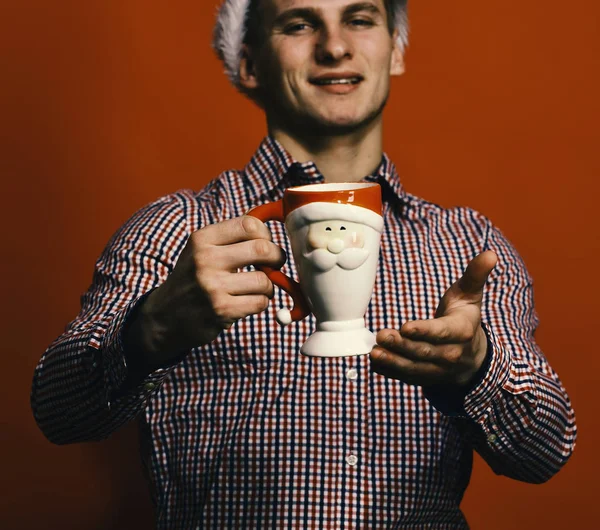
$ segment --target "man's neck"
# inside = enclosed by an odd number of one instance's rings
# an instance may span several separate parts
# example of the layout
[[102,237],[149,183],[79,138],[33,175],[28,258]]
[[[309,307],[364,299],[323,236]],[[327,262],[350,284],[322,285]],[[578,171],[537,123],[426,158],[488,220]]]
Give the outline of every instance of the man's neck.
[[340,136],[310,136],[306,137],[290,134],[290,132],[277,127],[269,127],[269,134],[279,142],[290,154],[297,161],[301,163],[311,161],[315,163],[324,178],[325,182],[355,182],[374,172],[381,162],[382,152],[382,131],[381,120],[370,124],[367,130]]

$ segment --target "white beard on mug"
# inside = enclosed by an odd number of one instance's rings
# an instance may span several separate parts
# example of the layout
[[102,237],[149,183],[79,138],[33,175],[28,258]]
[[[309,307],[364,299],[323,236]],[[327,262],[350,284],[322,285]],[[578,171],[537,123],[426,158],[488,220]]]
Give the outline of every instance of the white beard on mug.
[[319,248],[312,251],[303,253],[303,257],[307,259],[315,269],[321,272],[325,272],[330,270],[336,265],[345,270],[353,270],[361,266],[367,259],[369,255],[369,251],[362,248],[347,248],[338,253],[333,253],[328,250],[323,248]]

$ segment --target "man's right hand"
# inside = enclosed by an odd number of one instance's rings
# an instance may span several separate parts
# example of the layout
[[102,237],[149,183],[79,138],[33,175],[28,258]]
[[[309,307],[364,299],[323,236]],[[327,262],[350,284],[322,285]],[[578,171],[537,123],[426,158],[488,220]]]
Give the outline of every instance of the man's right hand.
[[193,347],[204,345],[214,340],[221,331],[230,327],[236,320],[265,311],[273,294],[273,284],[263,271],[241,272],[237,270],[250,265],[264,265],[274,268],[280,268],[286,260],[285,252],[272,242],[271,233],[264,223],[252,216],[243,216],[202,228],[191,235],[172,272],[164,283],[154,290],[137,308],[124,338],[125,347],[135,358],[140,370],[147,373],[176,360]]

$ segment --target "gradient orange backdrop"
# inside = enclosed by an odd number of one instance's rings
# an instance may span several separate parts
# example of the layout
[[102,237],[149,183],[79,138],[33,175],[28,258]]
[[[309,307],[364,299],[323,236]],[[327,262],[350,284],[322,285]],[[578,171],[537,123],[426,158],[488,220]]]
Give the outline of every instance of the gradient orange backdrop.
[[[45,440],[35,424],[28,404],[31,376],[41,353],[78,311],[78,296],[88,287],[94,261],[113,232],[138,208],[161,195],[184,187],[198,189],[224,169],[243,167],[266,131],[261,113],[230,87],[209,46],[216,1],[76,0],[0,0],[0,174],[2,178],[2,337],[0,527],[10,529],[127,529],[152,527],[151,508],[138,461],[136,433],[133,423],[103,443],[55,447]],[[573,458],[555,478],[545,485],[527,485],[494,475],[478,456],[463,507],[473,529],[527,529],[598,528],[598,405],[599,253],[597,180],[600,176],[598,125],[600,117],[600,3],[595,0],[525,0],[509,2],[410,0],[412,29],[406,76],[394,81],[386,118],[385,147],[398,166],[407,190],[444,205],[470,205],[490,217],[517,246],[535,280],[537,309],[541,319],[537,340],[568,388],[578,419],[579,441]]]

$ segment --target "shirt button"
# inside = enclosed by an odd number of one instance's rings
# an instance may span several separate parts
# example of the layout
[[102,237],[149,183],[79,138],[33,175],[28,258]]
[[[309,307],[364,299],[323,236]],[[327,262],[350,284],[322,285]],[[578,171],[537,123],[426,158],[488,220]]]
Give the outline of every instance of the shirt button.
[[349,380],[356,380],[358,377],[358,372],[356,369],[352,368],[347,371],[346,376]]
[[497,440],[497,435],[493,434],[490,434],[487,438],[487,440],[491,443],[495,443]]
[[357,464],[358,460],[357,456],[355,455],[350,455],[346,458],[346,462],[351,466],[355,466]]
[[152,382],[149,382],[144,385],[144,389],[147,391],[152,391],[156,388],[156,384]]

